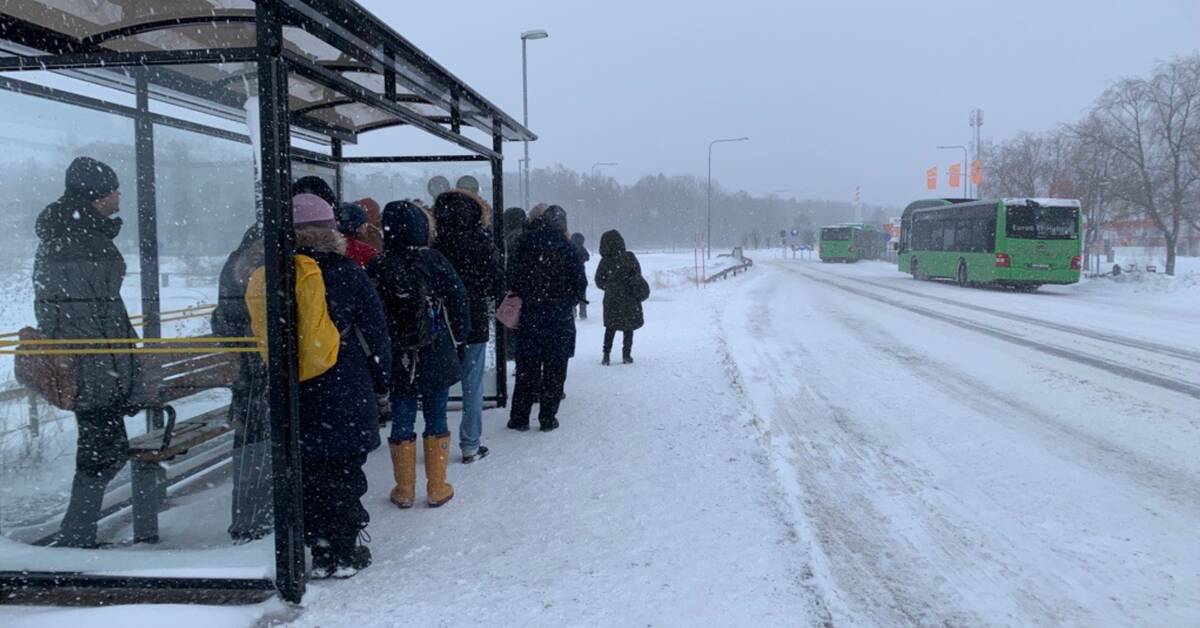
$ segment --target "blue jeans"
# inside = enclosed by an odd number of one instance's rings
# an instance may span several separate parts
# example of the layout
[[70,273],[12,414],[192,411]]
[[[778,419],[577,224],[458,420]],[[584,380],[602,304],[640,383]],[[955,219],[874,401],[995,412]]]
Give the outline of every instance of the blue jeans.
[[482,431],[483,377],[485,368],[487,343],[479,343],[466,346],[462,368],[462,392],[463,402],[460,426],[460,449],[465,456],[473,454],[480,448]]
[[[391,399],[392,409],[392,431],[389,440],[395,443],[416,439],[415,424],[419,398],[415,396],[397,396],[393,395]],[[423,435],[427,437],[448,434],[447,409],[449,390],[443,389],[431,395],[421,395],[421,400],[425,427]]]

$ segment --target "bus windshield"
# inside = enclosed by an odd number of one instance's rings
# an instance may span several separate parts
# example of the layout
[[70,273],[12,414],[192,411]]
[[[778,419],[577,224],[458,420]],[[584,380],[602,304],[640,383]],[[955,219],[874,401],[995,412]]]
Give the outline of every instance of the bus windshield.
[[832,227],[830,228],[823,228],[821,231],[821,239],[828,241],[844,241],[850,239],[850,228],[844,227]]
[[1023,239],[1056,240],[1060,239],[1065,240],[1078,239],[1078,208],[1065,207],[1008,206],[1007,211],[1007,237]]

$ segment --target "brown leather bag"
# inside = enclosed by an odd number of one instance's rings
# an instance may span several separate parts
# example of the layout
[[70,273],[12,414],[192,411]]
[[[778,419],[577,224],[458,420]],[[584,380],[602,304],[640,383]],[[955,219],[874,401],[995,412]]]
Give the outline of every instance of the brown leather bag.
[[[76,408],[78,400],[78,356],[70,355],[36,354],[32,355],[17,353],[14,362],[14,373],[18,383],[35,391],[48,402],[54,406],[63,410],[72,411]],[[17,333],[20,341],[42,340],[47,338],[41,331],[26,326]],[[52,347],[37,344],[29,345],[23,344],[18,346],[18,351],[27,350],[46,349]]]

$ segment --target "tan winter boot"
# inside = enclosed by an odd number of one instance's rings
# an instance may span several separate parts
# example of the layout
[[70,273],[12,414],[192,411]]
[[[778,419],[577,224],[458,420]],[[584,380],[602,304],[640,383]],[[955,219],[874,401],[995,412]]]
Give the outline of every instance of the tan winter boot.
[[416,465],[415,438],[399,443],[389,443],[395,481],[396,485],[390,493],[390,501],[402,509],[412,508],[415,499]]
[[449,457],[450,433],[437,436],[427,436],[423,438],[424,448],[424,461],[427,480],[427,494],[428,502],[431,507],[438,507],[449,501],[454,494],[452,485],[446,482],[446,474]]

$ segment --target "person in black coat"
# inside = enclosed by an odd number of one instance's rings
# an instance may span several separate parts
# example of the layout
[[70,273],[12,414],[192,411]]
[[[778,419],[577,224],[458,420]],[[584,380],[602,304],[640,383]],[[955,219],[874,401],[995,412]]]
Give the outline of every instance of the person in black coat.
[[[415,422],[419,400],[424,418],[423,440],[428,504],[438,507],[453,498],[453,487],[445,481],[450,437],[446,414],[450,386],[460,381],[462,371],[456,348],[471,334],[467,292],[452,265],[440,252],[428,248],[433,230],[430,219],[423,208],[410,201],[395,201],[386,206],[383,213],[384,251],[367,266],[367,271],[382,298],[393,343],[394,367],[391,389],[392,429],[389,441],[396,484],[389,497],[399,508],[410,508],[415,500]],[[414,308],[413,300],[417,291],[424,291],[425,302]],[[414,347],[403,344],[418,339]],[[422,318],[411,317],[414,311]]]
[[603,316],[605,328],[602,363],[608,366],[613,342],[617,331],[623,331],[623,362],[629,364],[633,362],[631,354],[634,332],[645,324],[642,304],[649,296],[649,286],[642,275],[640,265],[634,253],[627,250],[622,236],[617,230],[609,230],[602,235],[600,245],[601,260],[595,275],[596,286],[605,292],[603,303]]
[[368,453],[380,447],[379,416],[387,410],[387,387],[391,377],[391,348],[382,304],[364,270],[345,256],[345,240],[337,231],[332,207],[313,194],[298,194],[293,200],[296,233],[295,254],[311,257],[322,271],[328,315],[342,338],[334,365],[323,373],[299,383],[300,432],[306,544],[312,548],[314,577],[346,577],[371,564],[370,550],[358,544],[359,534],[369,523],[369,515],[360,500],[367,490],[367,480],[363,470]]
[[[581,233],[577,232],[572,234],[570,240],[585,267],[590,260],[590,254],[585,245],[586,241],[585,236]],[[586,293],[581,295],[578,305],[578,314],[580,320],[587,320],[587,306],[589,304]]]
[[[120,195],[118,177],[110,166],[88,157],[78,157],[67,167],[64,194],[40,213],[35,228],[39,244],[34,262],[33,277],[35,314],[40,331],[50,339],[138,339],[120,292],[126,272],[125,260],[113,241],[122,227],[122,219],[113,217],[119,210]],[[77,448],[70,502],[53,545],[71,547],[97,547],[97,525],[106,486],[125,465],[129,445],[123,417],[137,411],[143,388],[139,362],[133,354],[85,354],[77,357],[77,393],[75,413],[78,427]]]
[[462,388],[463,404],[459,435],[463,463],[470,463],[487,455],[488,448],[482,445],[482,425],[483,381],[487,344],[490,338],[492,308],[504,297],[504,280],[499,251],[489,230],[491,208],[475,194],[460,189],[438,195],[433,209],[439,232],[434,248],[443,254],[455,269],[467,292],[469,304],[470,330],[465,342],[462,364]]
[[531,224],[528,232],[520,239],[508,269],[509,290],[522,299],[520,326],[516,333],[517,376],[508,428],[524,431],[528,429],[530,415],[535,398],[540,393],[539,423],[543,432],[558,428],[557,412],[562,398],[568,362],[574,356],[576,333],[574,311],[580,295],[585,293],[588,283],[582,262],[568,239],[565,210],[558,206],[550,206]]
[[[233,385],[228,417],[234,427],[233,468],[233,490],[229,535],[238,543],[260,538],[272,532],[272,474],[267,392],[267,369],[261,356],[255,353],[239,353],[239,378]],[[256,224],[246,231],[240,244],[228,257],[218,279],[218,301],[211,318],[211,330],[218,337],[253,337],[250,315],[245,299],[246,285],[253,271],[264,263],[263,239],[261,225]]]
[[503,234],[505,245],[505,258],[510,263],[520,237],[525,233],[527,224],[527,218],[525,210],[519,207],[508,207],[503,214]]

